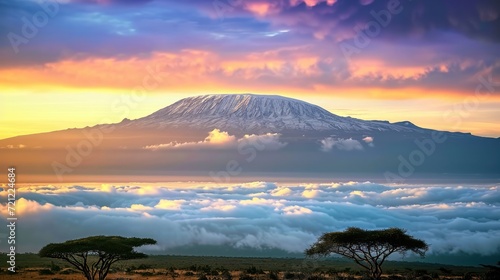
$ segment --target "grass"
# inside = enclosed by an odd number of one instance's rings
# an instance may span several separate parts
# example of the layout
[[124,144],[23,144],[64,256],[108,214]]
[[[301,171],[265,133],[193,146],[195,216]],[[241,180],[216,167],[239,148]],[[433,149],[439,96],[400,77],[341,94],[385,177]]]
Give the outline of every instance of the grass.
[[[298,271],[310,268],[323,270],[334,269],[338,271],[350,270],[351,271],[357,271],[361,269],[352,261],[345,259],[326,259],[317,261],[294,258],[273,258],[215,257],[154,255],[144,259],[139,259],[123,261],[118,262],[115,266],[116,270],[132,266],[138,267],[142,264],[148,267],[156,269],[165,269],[169,268],[191,270],[195,267],[201,267],[208,266],[212,268],[224,268],[228,270],[245,270],[252,266],[265,271]],[[454,266],[420,262],[411,262],[387,261],[384,265],[385,271],[398,271],[402,272],[412,270],[426,270],[430,273],[435,272],[437,273],[441,272],[440,268],[448,269],[455,273],[476,272],[485,271],[480,267]],[[36,254],[16,254],[16,260],[18,267],[25,268],[50,268],[52,263],[62,268],[71,266],[64,261],[47,258],[41,258]],[[6,254],[0,254],[0,262],[5,264],[7,260]]]

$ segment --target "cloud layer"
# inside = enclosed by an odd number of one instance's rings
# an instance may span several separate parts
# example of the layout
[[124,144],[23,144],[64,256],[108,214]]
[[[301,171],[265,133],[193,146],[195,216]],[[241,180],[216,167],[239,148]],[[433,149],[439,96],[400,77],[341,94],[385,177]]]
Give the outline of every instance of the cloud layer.
[[[339,138],[328,137],[320,141],[321,145],[321,150],[325,152],[329,152],[336,148],[336,149],[345,151],[362,150],[364,149],[361,143],[357,140],[355,140],[351,138],[347,139]],[[372,142],[368,142],[364,141],[369,144]],[[367,138],[363,139],[364,140]]]
[[[385,185],[366,182],[353,182],[318,184],[280,184],[265,182],[253,182],[244,184],[221,185],[198,183],[135,184],[121,185],[104,184],[66,185],[27,185],[18,187],[17,211],[20,221],[18,231],[20,251],[36,251],[48,243],[97,234],[153,237],[159,241],[155,250],[168,253],[169,249],[187,245],[222,245],[237,248],[275,248],[290,252],[301,252],[321,234],[329,231],[342,230],[351,225],[368,229],[391,227],[401,227],[407,229],[409,233],[430,243],[430,254],[471,254],[492,255],[500,253],[500,220],[500,194],[498,185]],[[1,204],[2,217],[6,215],[6,204]],[[1,196],[6,198],[6,191],[1,191]]]
[[278,141],[281,135],[278,133],[270,133],[258,135],[253,134],[249,135],[244,135],[243,137],[239,138],[224,131],[215,128],[214,130],[210,131],[208,135],[204,140],[196,142],[186,142],[182,143],[172,142],[164,144],[152,145],[143,147],[144,149],[149,150],[180,149],[236,149],[240,150],[248,146],[254,147],[260,150],[278,150],[286,146],[288,144],[286,143]]

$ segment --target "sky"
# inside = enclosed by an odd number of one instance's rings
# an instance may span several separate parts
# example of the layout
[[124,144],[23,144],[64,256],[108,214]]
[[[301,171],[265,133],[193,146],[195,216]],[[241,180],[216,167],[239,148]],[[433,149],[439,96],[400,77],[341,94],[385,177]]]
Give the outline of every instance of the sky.
[[420,126],[436,129],[469,132],[480,136],[500,137],[500,47],[500,12],[495,0],[399,0],[188,0],[184,1],[164,0],[0,0],[0,139],[27,134],[120,121],[123,115],[116,110],[122,103],[128,106],[127,118],[133,119],[145,116],[182,98],[195,95],[221,93],[248,93],[275,94],[297,98],[321,106],[338,115],[369,119],[396,121],[409,120]]
[[[179,254],[195,247],[197,254],[213,255],[216,248],[232,248],[241,252],[279,250],[284,254],[299,255],[324,232],[343,230],[351,226],[367,229],[375,229],[398,226],[408,230],[408,234],[426,241],[430,246],[426,259],[417,260],[455,264],[453,256],[463,256],[466,264],[476,266],[480,263],[495,263],[500,255],[499,184],[383,184],[360,181],[317,183],[279,183],[255,181],[242,184],[232,183],[222,184],[185,182],[187,183],[67,184],[37,185],[27,184],[18,185],[17,193],[20,198],[16,203],[17,216],[23,217],[17,228],[18,252],[36,252],[45,244],[94,235],[146,236],[158,240],[158,245],[146,249],[156,254],[175,252]],[[0,205],[2,216],[7,215],[7,205]],[[0,192],[5,200],[8,192]],[[396,260],[401,260],[400,256],[394,256]],[[404,259],[412,259],[410,254]]]

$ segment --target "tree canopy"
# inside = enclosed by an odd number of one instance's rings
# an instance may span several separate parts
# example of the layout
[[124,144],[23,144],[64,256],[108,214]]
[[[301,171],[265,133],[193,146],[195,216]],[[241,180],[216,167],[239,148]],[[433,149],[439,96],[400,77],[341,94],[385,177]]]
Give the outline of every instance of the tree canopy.
[[155,240],[148,238],[129,238],[118,236],[93,236],[80,239],[71,240],[61,243],[52,243],[47,245],[40,250],[39,255],[43,257],[62,259],[70,263],[83,273],[88,280],[93,280],[95,279],[104,280],[107,275],[112,264],[120,260],[146,258],[147,255],[135,251],[134,247],[156,244]]
[[359,265],[369,271],[371,279],[380,279],[382,272],[382,265],[389,255],[396,253],[404,254],[409,251],[413,252],[423,257],[428,249],[428,245],[424,241],[414,238],[406,233],[406,231],[399,228],[390,228],[382,230],[364,230],[359,228],[351,227],[342,232],[332,232],[323,234],[310,248],[305,251],[306,255],[311,256],[326,256],[332,254],[338,254],[354,260]]

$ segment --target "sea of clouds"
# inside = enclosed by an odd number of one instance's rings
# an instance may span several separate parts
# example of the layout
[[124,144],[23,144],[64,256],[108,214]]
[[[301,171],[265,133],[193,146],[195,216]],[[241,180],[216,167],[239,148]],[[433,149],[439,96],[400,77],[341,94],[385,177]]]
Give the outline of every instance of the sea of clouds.
[[[438,185],[434,184],[410,185],[391,185],[366,182],[352,182],[315,184],[282,184],[267,182],[253,182],[242,184],[215,185],[210,183],[116,184],[40,185],[28,185],[18,186],[16,207],[18,219],[17,235],[19,252],[36,252],[45,244],[94,235],[117,235],[155,238],[159,244],[149,249],[167,253],[172,248],[189,245],[222,245],[236,248],[279,249],[288,252],[301,252],[309,246],[324,232],[341,230],[353,226],[368,229],[395,227],[407,229],[409,234],[427,241],[430,245],[429,254],[469,254],[494,255],[500,253],[500,198],[499,185]],[[3,218],[7,213],[7,206],[4,202],[0,206]],[[5,188],[0,194],[3,201],[7,201]],[[6,250],[6,239],[2,237],[2,251]]]

